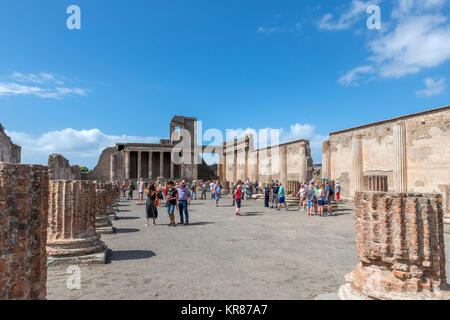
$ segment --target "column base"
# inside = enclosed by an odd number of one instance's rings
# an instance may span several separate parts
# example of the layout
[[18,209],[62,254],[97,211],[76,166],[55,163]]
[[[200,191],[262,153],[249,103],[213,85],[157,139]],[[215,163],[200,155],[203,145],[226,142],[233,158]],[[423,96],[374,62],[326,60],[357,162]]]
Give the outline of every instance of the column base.
[[338,291],[338,298],[341,300],[375,300],[368,297],[363,296],[357,293],[352,290],[349,284],[345,284],[341,286]]
[[96,232],[100,234],[114,234],[115,232],[114,228],[111,226],[107,226],[103,227],[96,227]]
[[443,221],[444,223],[444,233],[450,234],[450,217],[444,217]]
[[47,266],[66,265],[92,264],[105,264],[107,256],[108,249],[105,245],[104,249],[100,252],[89,254],[77,256],[65,257],[64,256],[60,257],[49,256],[47,259]]

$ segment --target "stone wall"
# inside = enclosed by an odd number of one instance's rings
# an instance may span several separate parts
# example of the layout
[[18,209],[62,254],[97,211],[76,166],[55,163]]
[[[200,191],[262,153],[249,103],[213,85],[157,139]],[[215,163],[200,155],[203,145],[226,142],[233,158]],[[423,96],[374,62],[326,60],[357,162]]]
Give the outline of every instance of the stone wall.
[[48,160],[48,166],[49,178],[52,180],[80,180],[81,176],[80,167],[75,165],[76,166],[71,166],[68,160],[60,154],[50,154]]
[[[342,187],[341,195],[345,198],[352,198],[355,191],[362,191],[355,188],[359,174],[354,171],[359,164],[362,170],[361,176],[387,176],[387,186],[389,191],[430,193],[439,192],[439,184],[447,184],[450,180],[450,107],[441,108],[345,130],[330,134],[329,146],[324,146],[322,162],[328,164],[322,174],[325,177],[335,180],[339,180]],[[357,153],[360,152],[360,159],[355,163]],[[357,138],[361,140],[360,144],[354,143]],[[357,145],[361,150],[354,150]]]
[[448,299],[445,263],[442,200],[441,194],[418,194],[371,192],[357,192],[355,196],[355,207],[356,245],[359,263],[355,270],[345,277],[347,284],[340,289],[340,298],[348,299]]
[[49,181],[47,168],[42,166],[0,163],[0,300],[19,299],[46,299],[46,281],[47,277],[46,254],[48,195],[48,185]]
[[12,143],[11,139],[7,136],[2,125],[0,123],[0,162],[17,163],[21,163],[21,147]]

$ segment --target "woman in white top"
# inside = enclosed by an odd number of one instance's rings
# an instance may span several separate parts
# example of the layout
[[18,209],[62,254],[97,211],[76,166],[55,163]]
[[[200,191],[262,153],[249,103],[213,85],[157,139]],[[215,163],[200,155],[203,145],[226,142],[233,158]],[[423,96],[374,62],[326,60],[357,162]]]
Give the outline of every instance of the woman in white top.
[[142,178],[141,178],[138,185],[138,196],[139,202],[142,202],[143,201],[144,189],[144,183]]
[[304,185],[302,183],[300,186],[299,193],[298,191],[297,195],[299,198],[298,210],[302,205],[304,210],[306,202],[305,200],[306,190]]

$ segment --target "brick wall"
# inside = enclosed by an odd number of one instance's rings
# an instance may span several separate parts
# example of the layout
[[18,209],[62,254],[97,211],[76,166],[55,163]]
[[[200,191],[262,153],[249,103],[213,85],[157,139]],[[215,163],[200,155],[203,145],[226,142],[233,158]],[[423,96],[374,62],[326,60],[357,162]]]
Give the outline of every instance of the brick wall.
[[0,163],[0,300],[13,299],[46,299],[46,281],[47,275],[46,254],[48,196],[48,173],[46,167],[35,165],[25,165]]
[[439,299],[447,297],[444,291],[447,286],[445,268],[445,261],[443,225],[442,198],[440,194],[415,194],[372,192],[356,192],[355,197],[356,213],[355,218],[357,251],[360,262],[353,272],[346,276],[346,281],[352,292],[362,296],[378,299]]

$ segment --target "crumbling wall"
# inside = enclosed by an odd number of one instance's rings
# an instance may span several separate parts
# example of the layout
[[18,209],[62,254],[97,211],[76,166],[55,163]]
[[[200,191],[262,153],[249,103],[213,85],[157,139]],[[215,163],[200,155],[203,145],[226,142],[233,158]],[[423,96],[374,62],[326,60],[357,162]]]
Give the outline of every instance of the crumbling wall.
[[[95,168],[85,175],[83,179],[97,180],[103,182],[110,181],[111,169],[111,155],[117,152],[116,147],[110,147],[103,150],[100,156],[97,164]],[[118,157],[116,164],[120,167],[115,174],[119,177],[124,177],[125,173],[119,171],[123,171],[120,164],[123,162],[122,157]]]
[[48,164],[49,178],[52,180],[81,180],[81,174],[80,167],[75,165],[76,166],[71,166],[68,160],[60,154],[50,154],[48,160]]
[[21,147],[13,143],[12,142],[10,138],[6,134],[2,125],[0,123],[0,162],[17,163],[21,163]]
[[442,108],[397,119],[388,120],[352,129],[345,130],[330,134],[330,166],[331,180],[339,180],[342,188],[341,196],[345,198],[353,198],[351,187],[352,161],[352,137],[362,135],[363,176],[387,176],[388,191],[393,191],[393,173],[395,161],[393,126],[399,121],[405,122],[406,132],[406,156],[407,190],[411,192],[433,193],[439,191],[438,185],[450,182],[450,107]]
[[0,163],[0,300],[21,299],[45,299],[46,293],[47,265],[46,252],[48,205],[48,185],[49,181],[47,168],[43,166]]
[[441,194],[416,194],[376,192],[355,192],[355,212],[356,246],[360,263],[352,272],[345,277],[347,284],[340,289],[339,293],[341,298],[346,299],[366,298],[379,299],[448,299],[445,263],[445,252],[443,224],[442,199]]

